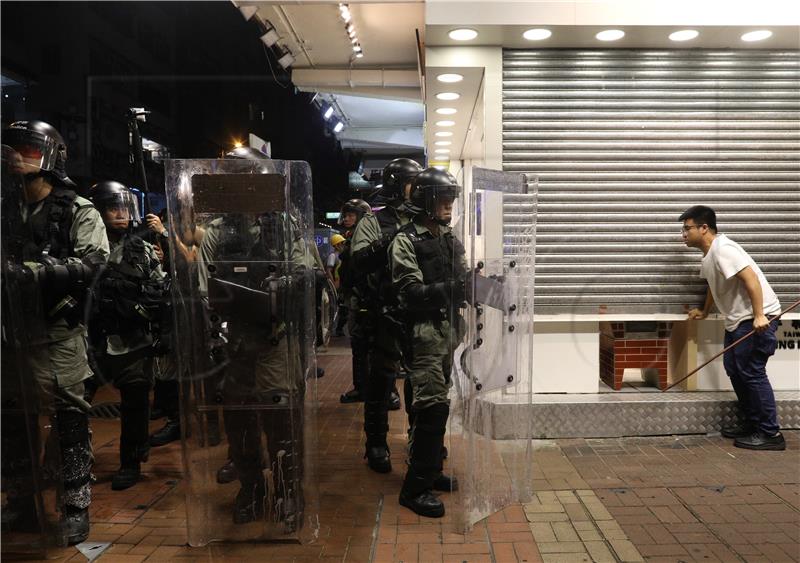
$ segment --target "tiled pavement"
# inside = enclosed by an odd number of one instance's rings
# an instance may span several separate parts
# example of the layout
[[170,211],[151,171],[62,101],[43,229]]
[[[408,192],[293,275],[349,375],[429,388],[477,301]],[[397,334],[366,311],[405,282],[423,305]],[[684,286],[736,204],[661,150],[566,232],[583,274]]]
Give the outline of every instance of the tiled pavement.
[[[171,561],[226,561],[459,562],[701,561],[800,562],[800,433],[786,432],[789,449],[785,452],[754,452],[738,450],[720,436],[557,440],[534,443],[534,499],[529,504],[513,506],[478,523],[468,535],[453,533],[448,516],[441,520],[421,519],[395,502],[402,476],[398,469],[386,476],[370,473],[361,460],[361,411],[358,405],[339,405],[338,396],[350,383],[349,359],[344,348],[333,348],[319,360],[328,373],[320,382],[320,539],[314,544],[213,544],[200,548],[186,547],[184,494],[181,487],[180,448],[177,444],[153,450],[144,481],[125,492],[110,492],[110,476],[116,467],[117,421],[93,421],[98,482],[91,511],[93,525],[90,540],[113,544],[97,560],[106,562]],[[391,414],[393,465],[403,468],[404,425],[402,410]],[[51,553],[51,561],[86,561],[74,547]]]

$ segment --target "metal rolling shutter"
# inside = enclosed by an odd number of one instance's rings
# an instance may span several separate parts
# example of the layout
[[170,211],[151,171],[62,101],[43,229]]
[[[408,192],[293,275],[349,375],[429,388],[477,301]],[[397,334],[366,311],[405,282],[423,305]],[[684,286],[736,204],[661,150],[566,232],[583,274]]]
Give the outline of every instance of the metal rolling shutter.
[[[643,314],[684,313],[684,305],[701,302],[706,285],[697,277],[701,253],[683,246],[677,217],[689,206],[703,203],[717,210],[719,230],[741,244],[759,264],[784,306],[800,297],[800,52],[751,51],[505,50],[504,55],[503,100],[503,170],[536,175],[539,182],[536,269],[536,312],[540,314],[617,313]],[[514,245],[514,233],[508,232],[505,243]],[[520,220],[526,214],[521,203]]]

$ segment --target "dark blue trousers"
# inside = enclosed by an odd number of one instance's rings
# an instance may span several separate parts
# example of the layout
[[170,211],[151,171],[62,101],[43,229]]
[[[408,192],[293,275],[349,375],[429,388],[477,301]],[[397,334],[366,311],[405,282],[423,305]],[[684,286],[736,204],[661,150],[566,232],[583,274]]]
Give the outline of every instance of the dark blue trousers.
[[[769,435],[773,435],[779,431],[774,394],[766,372],[767,359],[774,354],[777,344],[776,332],[779,321],[773,321],[765,332],[754,335],[723,355],[723,363],[738,399],[740,407],[747,423]],[[728,346],[752,330],[752,319],[741,322],[735,330],[725,332],[724,347]]]

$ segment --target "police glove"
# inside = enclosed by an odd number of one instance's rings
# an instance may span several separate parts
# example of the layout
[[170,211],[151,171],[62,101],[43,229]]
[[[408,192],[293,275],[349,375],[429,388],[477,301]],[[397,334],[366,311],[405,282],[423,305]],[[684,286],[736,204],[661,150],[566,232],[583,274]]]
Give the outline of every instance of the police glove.
[[458,284],[452,280],[451,281],[432,283],[434,284],[413,284],[407,288],[406,292],[408,301],[413,304],[413,308],[428,309],[440,309],[448,306],[453,302],[461,303],[464,299],[464,284]]
[[361,274],[368,274],[379,270],[387,262],[387,251],[393,237],[388,234],[383,234],[379,239],[374,241],[368,246],[352,254],[354,269]]

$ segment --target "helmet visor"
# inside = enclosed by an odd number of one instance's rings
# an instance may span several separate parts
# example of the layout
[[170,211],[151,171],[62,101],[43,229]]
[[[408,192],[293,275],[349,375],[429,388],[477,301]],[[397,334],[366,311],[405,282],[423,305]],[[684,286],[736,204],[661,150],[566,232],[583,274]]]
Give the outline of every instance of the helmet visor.
[[59,147],[55,139],[39,132],[25,129],[7,129],[3,132],[2,143],[11,147],[21,156],[23,173],[34,173],[40,171],[51,171],[55,168]]
[[108,227],[116,229],[126,229],[132,225],[138,225],[140,222],[140,217],[137,198],[130,192],[109,194],[102,197],[93,199],[95,205],[101,214],[104,222]]
[[457,186],[425,186],[426,209],[431,217],[444,224],[450,223],[454,210],[454,206],[459,194],[459,187]]

